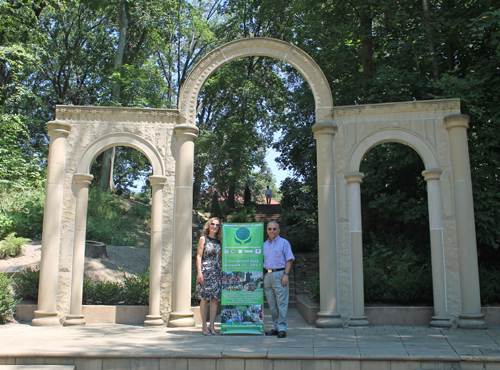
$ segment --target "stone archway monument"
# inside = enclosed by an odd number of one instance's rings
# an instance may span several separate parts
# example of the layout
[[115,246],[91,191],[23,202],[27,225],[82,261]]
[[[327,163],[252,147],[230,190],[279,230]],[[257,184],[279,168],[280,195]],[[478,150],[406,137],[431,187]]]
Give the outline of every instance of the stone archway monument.
[[119,145],[130,146],[142,152],[152,164],[154,174],[149,178],[153,189],[152,208],[150,305],[144,325],[195,326],[191,307],[192,209],[194,146],[198,131],[195,120],[199,94],[205,82],[216,69],[233,60],[249,56],[268,56],[284,61],[298,70],[308,82],[314,95],[316,120],[313,129],[317,144],[320,274],[321,303],[316,326],[323,327],[357,326],[370,324],[364,314],[360,196],[360,185],[364,175],[358,172],[361,159],[370,148],[382,142],[395,141],[409,145],[423,157],[426,170],[422,173],[428,185],[435,315],[430,325],[449,328],[457,319],[459,327],[476,328],[485,326],[480,307],[472,195],[466,133],[468,117],[461,115],[458,100],[398,103],[349,107],[334,107],[329,84],[319,66],[302,50],[279,39],[251,38],[234,41],[214,49],[195,66],[182,88],[177,110],[57,106],[55,120],[48,123],[50,140],[38,308],[32,325],[76,325],[85,323],[82,308],[83,267],[88,195],[88,187],[92,178],[90,167],[98,154],[108,148]]

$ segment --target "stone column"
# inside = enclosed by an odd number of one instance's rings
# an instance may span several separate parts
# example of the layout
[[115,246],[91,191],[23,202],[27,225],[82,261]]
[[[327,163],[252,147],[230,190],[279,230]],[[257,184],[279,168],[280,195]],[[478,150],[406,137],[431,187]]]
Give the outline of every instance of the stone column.
[[467,329],[483,329],[487,327],[481,309],[477,253],[472,189],[467,136],[469,117],[461,114],[457,114],[444,117],[444,122],[450,138],[450,149],[453,178],[453,184],[459,259],[459,269],[462,312],[459,316],[457,327]]
[[453,326],[447,313],[446,296],[446,278],[445,271],[444,248],[440,191],[439,184],[440,177],[443,171],[440,169],[431,169],[421,172],[427,184],[429,219],[431,254],[433,288],[434,310],[434,314],[429,325],[432,327],[441,327],[448,328]]
[[344,174],[348,184],[349,219],[351,248],[352,273],[353,315],[350,319],[349,326],[368,326],[369,322],[364,313],[364,297],[363,274],[362,227],[361,204],[360,185],[365,174],[356,172]]
[[42,238],[42,248],[40,268],[39,293],[38,304],[37,309],[34,313],[35,317],[32,321],[32,325],[37,326],[56,325],[60,325],[56,308],[59,250],[62,216],[63,190],[64,185],[67,139],[71,128],[71,124],[56,120],[47,123],[47,127],[50,138],[48,161],[48,167]]
[[160,326],[164,325],[160,309],[161,279],[161,260],[162,238],[162,211],[163,189],[167,179],[165,176],[152,175],[149,179],[152,189],[152,205],[151,214],[152,212],[151,229],[150,258],[150,284],[149,307],[149,315],[147,315],[144,325],[149,326]]
[[195,326],[195,322],[191,308],[191,301],[192,227],[192,207],[193,185],[194,153],[194,141],[197,136],[199,129],[195,126],[182,124],[175,127],[174,130],[177,141],[176,175],[174,229],[174,274],[172,308],[168,324],[169,327],[180,327]]
[[317,123],[312,127],[317,143],[318,199],[319,248],[320,288],[320,310],[316,324],[317,327],[343,327],[343,323],[338,310],[337,256],[336,237],[336,233],[335,186],[334,155],[334,137],[338,128],[334,121]]
[[72,270],[70,312],[66,317],[64,323],[65,326],[76,325],[82,325],[86,324],[82,310],[83,285],[84,275],[85,250],[86,236],[87,209],[88,205],[88,192],[93,176],[89,174],[74,174],[73,177],[77,185],[77,197],[75,219],[74,245],[73,250]]

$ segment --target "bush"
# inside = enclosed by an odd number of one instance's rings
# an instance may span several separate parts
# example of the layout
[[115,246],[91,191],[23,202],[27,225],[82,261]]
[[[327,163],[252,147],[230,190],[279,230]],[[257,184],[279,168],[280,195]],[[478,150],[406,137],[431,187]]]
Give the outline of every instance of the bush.
[[0,239],[13,232],[20,236],[35,239],[41,238],[43,219],[43,212],[45,197],[45,182],[40,180],[29,184],[18,184],[10,182],[8,187],[4,184],[0,183],[0,201],[2,205],[2,212],[0,212]]
[[395,302],[406,304],[426,304],[433,305],[432,274],[430,269],[423,268],[425,269],[416,269],[412,270],[408,269],[400,269],[389,281],[389,300]]
[[379,300],[379,301],[384,299],[388,292],[388,281],[383,269],[377,266],[372,266],[366,265],[363,272],[364,292],[364,297],[365,303],[370,303]]
[[312,273],[307,284],[307,287],[312,297],[317,299],[319,302],[320,296],[320,284],[319,273]]
[[487,268],[483,266],[479,266],[479,271],[481,300],[482,305],[489,305],[496,304],[500,303],[500,271],[494,268]]
[[254,205],[249,205],[251,206],[246,206],[239,212],[232,215],[231,216],[231,222],[238,223],[245,223],[254,222],[255,220],[256,210],[256,206]]
[[291,244],[293,252],[307,252],[319,249],[318,229],[317,214],[299,210],[291,210],[289,209],[285,211],[284,216],[288,229],[288,237],[287,239]]
[[13,281],[13,287],[16,297],[17,297],[23,300],[34,301],[38,301],[39,278],[40,272],[39,268],[28,267],[15,274],[15,278]]
[[211,217],[218,217],[221,221],[223,218],[223,214],[218,200],[219,196],[216,190],[213,193],[213,197],[212,197],[210,209]]
[[8,278],[5,272],[0,274],[0,324],[6,323],[9,318],[12,317],[15,308],[18,302],[15,300],[10,291],[9,286],[13,278]]
[[151,200],[151,195],[149,191],[147,192],[143,192],[134,194],[134,198],[140,202],[145,204],[149,204]]
[[106,280],[98,282],[93,282],[90,278],[85,278],[83,286],[83,304],[90,305],[116,305],[123,304],[123,296],[124,290],[122,282],[111,282]]
[[4,240],[0,242],[0,259],[4,259],[9,257],[13,257],[21,254],[22,250],[22,245],[31,240],[30,239],[24,238],[15,237],[16,233],[14,232],[8,235]]
[[124,272],[124,289],[123,296],[124,304],[137,305],[149,305],[149,296],[150,276],[150,272],[148,267],[141,272],[135,275],[126,275]]

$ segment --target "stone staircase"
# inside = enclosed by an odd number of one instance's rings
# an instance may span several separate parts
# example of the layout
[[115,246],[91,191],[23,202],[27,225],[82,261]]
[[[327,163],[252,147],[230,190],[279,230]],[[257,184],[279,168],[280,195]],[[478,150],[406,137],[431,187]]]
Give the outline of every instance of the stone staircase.
[[[255,216],[255,222],[264,222],[264,240],[267,240],[267,224],[271,221],[275,221],[279,223],[280,229],[280,236],[286,239],[288,236],[286,224],[283,220],[281,206],[279,205],[257,205],[257,212]],[[289,308],[296,308],[295,283],[293,265],[289,277]],[[264,293],[264,307],[269,308],[267,300]]]

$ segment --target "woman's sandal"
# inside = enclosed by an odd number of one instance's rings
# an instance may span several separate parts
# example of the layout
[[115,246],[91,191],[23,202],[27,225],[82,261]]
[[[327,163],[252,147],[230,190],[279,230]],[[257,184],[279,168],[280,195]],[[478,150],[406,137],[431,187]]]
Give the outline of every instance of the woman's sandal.
[[212,334],[211,330],[209,329],[211,328],[208,328],[208,332],[205,332],[202,328],[202,334],[205,336],[211,336]]
[[216,332],[215,329],[213,329],[209,328],[209,329],[211,333],[211,335],[217,336],[220,334]]

